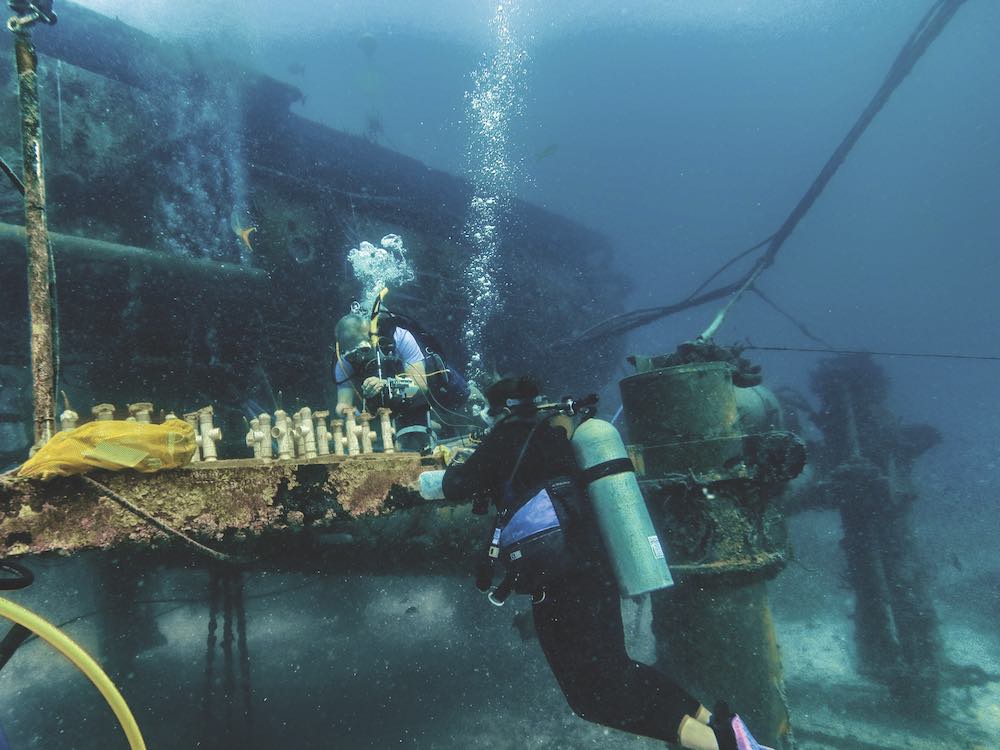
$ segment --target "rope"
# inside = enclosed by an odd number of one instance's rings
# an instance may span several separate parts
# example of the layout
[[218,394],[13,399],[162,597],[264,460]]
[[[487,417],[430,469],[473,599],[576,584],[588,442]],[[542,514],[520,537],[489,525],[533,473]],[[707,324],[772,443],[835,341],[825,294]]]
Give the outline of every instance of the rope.
[[175,537],[214,560],[221,562],[229,562],[233,560],[231,556],[212,549],[200,543],[178,530],[161,521],[101,483],[85,475],[81,475],[81,479],[86,482],[124,508],[164,533]]
[[[965,0],[936,0],[901,49],[881,84],[867,106],[824,165],[803,196],[777,231],[766,240],[740,253],[715,272],[690,295],[678,303],[628,312],[612,317],[594,325],[572,338],[558,343],[565,346],[593,342],[640,327],[654,321],[732,294],[738,296],[757,279],[764,270],[773,264],[779,250],[816,201],[867,128],[933,41],[937,38]],[[750,270],[734,283],[706,292],[701,291],[724,270],[740,259],[766,244],[768,248],[755,262]],[[731,301],[708,330],[715,330],[731,306]]]
[[803,335],[812,340],[825,347],[832,347],[832,344],[813,334],[799,321],[780,307],[757,287],[755,286],[750,289],[767,304],[797,327]]
[[18,176],[8,164],[2,159],[0,159],[0,169],[8,178],[16,190],[23,196],[25,193],[25,188],[22,182]]

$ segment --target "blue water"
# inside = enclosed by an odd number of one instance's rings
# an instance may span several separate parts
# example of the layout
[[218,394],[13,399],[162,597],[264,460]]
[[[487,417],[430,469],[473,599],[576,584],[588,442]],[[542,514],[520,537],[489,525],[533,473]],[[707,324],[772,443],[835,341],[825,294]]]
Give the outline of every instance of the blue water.
[[[877,88],[888,66],[930,1],[702,2],[587,4],[510,2],[512,35],[527,54],[504,146],[514,168],[504,189],[611,237],[614,268],[630,277],[625,309],[666,304],[684,297],[729,257],[770,235],[783,221]],[[888,352],[1000,356],[1000,96],[1000,3],[969,0],[887,104],[760,282],[761,289],[810,330],[838,348]],[[255,601],[249,609],[260,747],[657,747],[591,726],[570,716],[535,644],[521,644],[506,617],[492,620],[465,582],[390,578],[383,583],[318,580],[274,606]],[[85,2],[172,43],[194,43],[300,88],[306,97],[292,111],[335,129],[361,134],[372,110],[382,115],[377,143],[447,172],[470,177],[478,168],[466,100],[474,73],[497,44],[489,24],[496,2],[366,2],[366,11],[301,0],[240,8],[208,3],[207,24],[185,23],[196,4]],[[947,658],[999,674],[997,521],[1000,508],[999,361],[878,357],[891,380],[890,406],[902,421],[933,424],[944,441],[917,461],[916,540],[934,574]],[[824,670],[849,682],[851,595],[842,583],[838,525],[831,513],[797,516],[791,528],[800,561],[774,583],[774,607],[794,704],[796,679]],[[197,738],[194,730],[173,735],[166,726],[197,706],[203,682],[206,611],[193,606],[166,614],[172,647],[146,652],[135,675],[117,675],[144,701],[165,703],[145,711],[158,747],[225,747]],[[59,673],[55,694],[73,708],[56,725],[24,719],[17,705],[43,711],[46,690],[24,670],[25,692],[6,687],[0,715],[13,747],[98,747],[115,733],[83,682]],[[773,346],[815,347],[788,321],[750,294],[733,309],[717,339]],[[934,729],[966,738],[1000,737],[1000,686],[995,682],[945,693],[953,717]],[[714,303],[627,333],[628,351],[662,354],[705,329],[718,309]],[[787,352],[752,352],[771,385],[788,385],[808,394],[810,371],[822,355]],[[202,596],[205,581],[191,571],[149,579],[158,596]],[[347,596],[358,609],[351,620],[295,619],[289,612],[318,610]],[[614,414],[618,371],[609,371],[603,396]],[[853,706],[846,697],[831,709],[849,728]],[[358,44],[366,33],[378,42],[369,59]],[[72,581],[87,581],[83,562],[72,568]],[[288,588],[306,580],[285,576],[277,583]],[[207,225],[229,221],[206,209]],[[649,641],[637,635],[631,646],[640,652]],[[242,175],[225,186],[239,192]],[[58,614],[75,614],[63,601]]]

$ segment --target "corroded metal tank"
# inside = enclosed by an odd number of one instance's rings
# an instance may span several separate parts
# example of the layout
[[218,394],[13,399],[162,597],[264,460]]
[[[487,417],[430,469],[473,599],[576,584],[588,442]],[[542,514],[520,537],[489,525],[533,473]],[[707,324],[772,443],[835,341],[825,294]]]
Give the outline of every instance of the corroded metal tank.
[[630,451],[639,474],[657,477],[681,469],[709,479],[731,477],[742,456],[742,437],[739,412],[729,364],[720,362],[657,369],[625,378],[619,383],[628,433],[632,437]]

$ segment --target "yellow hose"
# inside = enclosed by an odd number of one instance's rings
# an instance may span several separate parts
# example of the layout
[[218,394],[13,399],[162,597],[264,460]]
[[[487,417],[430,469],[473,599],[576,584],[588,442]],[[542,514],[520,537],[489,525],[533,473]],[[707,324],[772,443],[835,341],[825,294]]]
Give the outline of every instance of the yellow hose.
[[120,693],[100,666],[78,645],[53,625],[36,614],[9,600],[0,597],[0,616],[12,621],[31,631],[61,653],[89,679],[101,693],[114,713],[126,735],[131,750],[145,750],[146,747],[139,728],[129,708]]

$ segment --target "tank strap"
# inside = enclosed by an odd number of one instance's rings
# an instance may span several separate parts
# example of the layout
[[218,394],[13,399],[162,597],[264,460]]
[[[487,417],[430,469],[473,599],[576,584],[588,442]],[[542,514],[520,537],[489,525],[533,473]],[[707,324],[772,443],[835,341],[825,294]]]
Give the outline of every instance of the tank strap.
[[588,485],[602,478],[622,473],[631,472],[635,471],[634,466],[629,458],[623,457],[598,464],[587,469],[582,472],[582,478],[585,485]]

